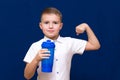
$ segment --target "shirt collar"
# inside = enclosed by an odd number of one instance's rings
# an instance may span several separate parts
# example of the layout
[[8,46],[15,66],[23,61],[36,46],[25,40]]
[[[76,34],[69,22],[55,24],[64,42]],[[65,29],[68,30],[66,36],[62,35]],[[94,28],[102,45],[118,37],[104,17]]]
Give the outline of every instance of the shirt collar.
[[57,42],[62,43],[62,37],[61,36],[57,36],[59,37],[55,40],[53,40],[45,36],[44,37],[45,42],[47,40],[51,40],[53,42]]

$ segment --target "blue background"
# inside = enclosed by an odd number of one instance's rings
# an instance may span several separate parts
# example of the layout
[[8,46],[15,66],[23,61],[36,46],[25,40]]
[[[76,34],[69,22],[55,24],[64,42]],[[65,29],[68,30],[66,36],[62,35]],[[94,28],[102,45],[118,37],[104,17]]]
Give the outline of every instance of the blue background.
[[[80,23],[85,22],[89,24],[93,30],[100,41],[101,45],[101,46],[100,50],[96,51],[91,51],[85,52],[82,56],[78,55],[74,55],[74,56],[72,60],[71,76],[71,80],[120,80],[120,75],[119,77],[120,71],[120,51],[119,53],[120,47],[120,34],[119,30],[120,24],[120,9],[119,0],[67,0],[69,1],[61,0],[0,0],[0,53],[0,80],[25,80],[23,75],[24,71],[25,64],[23,61],[23,59],[26,53],[30,46],[33,42],[37,41],[43,37],[43,35],[38,25],[41,11],[42,10],[47,7],[55,7],[59,9],[62,12],[63,16],[63,21],[64,25],[62,30],[61,31],[61,35],[64,36],[69,36],[77,38],[87,39],[86,34],[83,34],[79,36],[76,36],[75,30],[75,26],[79,25]],[[36,78],[36,73],[35,76],[31,79],[33,80],[37,79]]]

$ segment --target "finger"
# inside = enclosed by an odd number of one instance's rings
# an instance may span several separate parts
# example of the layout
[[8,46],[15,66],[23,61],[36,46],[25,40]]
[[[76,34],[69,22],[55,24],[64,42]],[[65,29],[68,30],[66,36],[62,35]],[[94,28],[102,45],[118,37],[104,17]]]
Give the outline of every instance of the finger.
[[77,28],[76,30],[76,34],[79,35],[78,30]]
[[48,49],[46,48],[44,48],[39,51],[45,52],[43,51],[48,51]]
[[42,57],[42,59],[49,59],[49,57]]
[[80,33],[80,31],[78,30],[76,30],[76,35],[79,35]]
[[80,28],[78,29],[76,29],[76,31],[77,35],[78,35],[84,32],[84,29]]
[[45,57],[50,57],[50,54],[43,54],[41,55],[42,59]]
[[44,53],[50,54],[50,51],[44,51]]
[[39,52],[39,54],[47,53],[51,53],[47,50],[49,49],[41,49]]
[[85,31],[85,30],[86,29],[81,27],[80,29],[82,33]]
[[49,54],[42,54],[42,57],[49,57],[51,55]]
[[42,54],[42,59],[49,59],[50,58],[50,54]]

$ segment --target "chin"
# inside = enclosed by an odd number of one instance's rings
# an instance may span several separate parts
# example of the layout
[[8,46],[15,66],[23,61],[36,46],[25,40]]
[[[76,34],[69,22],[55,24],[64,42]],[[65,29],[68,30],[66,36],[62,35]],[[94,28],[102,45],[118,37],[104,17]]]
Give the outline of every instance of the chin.
[[46,36],[49,38],[54,38],[56,36],[48,35]]

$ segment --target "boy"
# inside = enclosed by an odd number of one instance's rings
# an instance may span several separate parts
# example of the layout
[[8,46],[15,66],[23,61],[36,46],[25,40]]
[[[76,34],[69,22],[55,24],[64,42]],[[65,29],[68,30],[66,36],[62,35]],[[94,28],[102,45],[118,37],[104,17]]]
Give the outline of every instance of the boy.
[[[85,23],[79,24],[81,25],[76,26],[76,31],[77,35],[86,31],[88,37],[88,41],[83,40],[79,39],[77,39],[69,37],[62,37],[59,35],[59,31],[61,30],[63,25],[62,20],[62,15],[60,11],[55,8],[49,7],[51,8],[46,8],[42,13],[41,18],[41,22],[39,24],[40,28],[43,32],[45,36],[44,37],[44,38],[32,44],[27,53],[24,59],[25,62],[27,63],[24,71],[24,75],[26,79],[31,79],[33,77],[36,70],[37,69],[38,75],[37,80],[70,80],[70,72],[71,62],[72,56],[76,53],[83,55],[84,50],[96,50],[100,48],[100,44],[97,38],[89,26]],[[54,62],[53,67],[53,71],[51,73],[47,73],[41,72],[41,63],[42,59],[46,59],[49,58],[50,54],[43,54],[49,50],[45,49],[41,49],[41,46],[42,42],[47,40],[49,39],[53,41],[54,41],[56,47],[55,48]],[[36,68],[38,67],[38,69]]]

